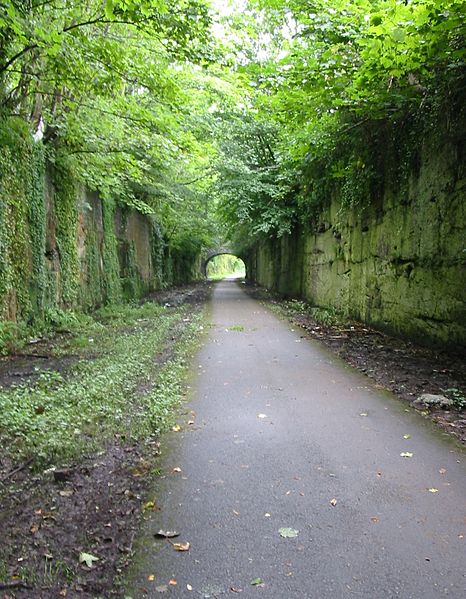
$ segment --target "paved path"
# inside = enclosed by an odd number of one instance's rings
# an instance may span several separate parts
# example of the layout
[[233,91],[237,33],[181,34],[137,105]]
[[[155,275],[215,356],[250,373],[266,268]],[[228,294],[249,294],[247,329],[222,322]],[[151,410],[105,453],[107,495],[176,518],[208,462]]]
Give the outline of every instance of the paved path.
[[[369,379],[350,369],[316,342],[306,339],[245,294],[236,283],[225,281],[216,286],[212,310],[213,325],[208,341],[196,359],[192,400],[180,422],[183,431],[164,437],[162,465],[166,476],[157,483],[156,496],[161,509],[148,520],[139,548],[130,597],[228,597],[280,599],[400,598],[405,599],[466,598],[466,454],[430,423],[389,394],[375,389]],[[167,540],[156,540],[152,534],[160,529],[180,531],[178,541],[191,543],[189,552],[176,552]],[[297,538],[282,538],[278,532],[282,527],[298,530]],[[178,582],[163,594],[155,589],[173,578]],[[258,577],[265,582],[259,587],[249,584]],[[411,452],[413,457],[400,457],[402,452]]]

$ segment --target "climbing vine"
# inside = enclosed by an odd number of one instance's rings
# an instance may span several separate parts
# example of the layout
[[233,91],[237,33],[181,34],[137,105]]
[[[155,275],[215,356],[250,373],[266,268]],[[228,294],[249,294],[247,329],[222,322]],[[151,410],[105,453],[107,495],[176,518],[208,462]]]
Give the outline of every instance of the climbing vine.
[[31,145],[27,129],[19,119],[10,119],[0,125],[0,257],[0,299],[2,316],[16,320],[17,318],[28,319],[31,311],[31,304],[29,296],[28,281],[31,261],[28,222],[28,204],[31,174]]
[[60,266],[60,273],[59,282],[61,301],[66,308],[76,306],[78,295],[80,267],[77,250],[77,230],[78,214],[76,205],[78,194],[76,179],[72,166],[67,159],[62,157],[56,163],[53,171],[54,193],[54,209],[56,221],[56,240]]
[[42,317],[44,312],[45,293],[46,285],[45,253],[46,249],[46,213],[44,200],[45,158],[45,149],[43,144],[40,142],[34,144],[32,152],[31,169],[31,185],[28,200],[28,216],[30,235],[30,246],[32,257],[32,274],[29,287],[31,299],[36,317]]
[[110,199],[106,199],[102,204],[103,218],[103,240],[102,249],[103,271],[103,282],[104,296],[107,303],[116,303],[122,300],[122,291],[120,277],[120,269],[118,255],[118,244],[115,232],[115,223],[114,219],[116,206],[114,201]]
[[102,274],[100,270],[100,257],[97,245],[97,240],[95,228],[93,221],[86,223],[85,240],[85,252],[83,269],[85,278],[84,283],[80,289],[80,304],[84,309],[89,310],[93,309],[99,306],[103,303],[103,287]]

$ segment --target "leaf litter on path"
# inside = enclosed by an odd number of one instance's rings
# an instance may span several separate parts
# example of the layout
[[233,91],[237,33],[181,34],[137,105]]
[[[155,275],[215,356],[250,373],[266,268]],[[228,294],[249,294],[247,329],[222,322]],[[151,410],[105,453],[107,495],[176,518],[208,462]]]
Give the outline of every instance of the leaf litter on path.
[[160,530],[156,533],[154,533],[154,536],[161,538],[172,538],[180,536],[180,533],[179,533],[175,531],[168,531]]
[[81,552],[79,556],[79,561],[80,563],[84,563],[88,566],[86,567],[92,568],[94,562],[99,561],[99,558],[91,554],[85,552]]
[[186,542],[182,543],[172,543],[173,546],[176,551],[185,552],[183,551],[188,551],[190,548],[190,544],[189,542]]
[[298,536],[299,530],[298,530],[291,528],[280,528],[278,531],[281,537],[286,538],[295,538]]

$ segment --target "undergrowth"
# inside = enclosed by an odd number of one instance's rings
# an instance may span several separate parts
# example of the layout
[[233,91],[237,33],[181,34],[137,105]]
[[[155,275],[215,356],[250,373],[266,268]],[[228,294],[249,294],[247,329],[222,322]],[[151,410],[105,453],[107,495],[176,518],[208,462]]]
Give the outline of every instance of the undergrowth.
[[293,317],[300,316],[305,316],[310,318],[316,322],[328,326],[333,326],[341,324],[345,321],[345,317],[340,313],[331,307],[326,308],[317,306],[313,306],[301,300],[292,299],[274,304],[275,309],[282,314]]
[[[96,314],[96,320],[80,323],[80,333],[69,342],[69,347],[81,349],[83,357],[64,373],[44,370],[32,385],[22,385],[8,389],[0,389],[0,406],[2,417],[0,424],[0,442],[13,462],[31,459],[36,468],[62,464],[101,447],[116,434],[124,438],[143,438],[160,431],[170,423],[173,409],[183,395],[182,379],[186,366],[186,356],[194,349],[202,315],[188,314],[186,307],[168,309],[149,302],[139,306],[116,306],[104,308]],[[173,331],[177,326],[181,330],[178,336]],[[167,350],[167,339],[171,345]]]

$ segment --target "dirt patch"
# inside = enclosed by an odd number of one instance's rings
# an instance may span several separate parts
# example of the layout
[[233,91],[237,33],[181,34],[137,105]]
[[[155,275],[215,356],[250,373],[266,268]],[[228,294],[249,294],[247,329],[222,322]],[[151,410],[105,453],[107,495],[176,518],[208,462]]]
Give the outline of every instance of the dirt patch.
[[181,286],[151,293],[147,296],[146,300],[154,301],[167,307],[176,306],[183,304],[191,304],[195,305],[207,301],[211,294],[213,286],[212,281],[201,281],[195,285]]
[[65,372],[76,361],[77,356],[70,355],[61,357],[54,356],[55,349],[61,345],[72,336],[59,335],[53,338],[48,338],[26,345],[25,348],[12,355],[4,356],[0,357],[0,386],[7,387],[24,383],[30,383],[37,379],[40,373],[49,370],[60,372]]
[[[148,495],[155,475],[159,445],[156,437],[139,442],[117,434],[98,454],[89,455],[61,470],[34,471],[32,462],[14,465],[0,453],[0,527],[2,531],[2,541],[0,547],[0,599],[47,599],[64,597],[86,599],[122,597],[122,573],[131,559],[133,541],[144,511],[157,509],[154,499]],[[40,370],[57,368],[65,369],[76,357],[65,355],[57,359],[50,356],[40,357],[20,354],[4,361],[8,366],[0,376],[2,383],[13,381],[25,383],[37,376],[36,366]],[[196,312],[210,296],[211,286],[203,284],[164,292],[163,302],[189,303]],[[182,322],[171,330],[164,347],[154,357],[154,364],[161,367],[172,357],[175,344],[183,332]],[[91,556],[89,565],[79,559],[83,553]],[[142,380],[138,395],[149,392]],[[56,339],[50,342],[60,347],[60,342]]]
[[[329,325],[317,321],[306,314],[294,314],[282,299],[262,288],[250,285],[245,287],[248,293],[258,299],[283,306],[293,322],[300,327],[311,337],[320,341],[351,365],[373,380],[376,387],[389,390],[407,402],[412,403],[423,393],[442,394],[448,389],[457,389],[461,395],[466,396],[466,356],[460,353],[454,354],[421,346],[386,334],[356,321],[349,321],[342,324]],[[466,411],[435,409],[425,411],[426,416],[437,422],[442,428],[466,445]]]
[[[143,508],[143,498],[147,489],[146,478],[153,468],[158,449],[156,441],[150,446],[133,445],[122,439],[116,439],[115,444],[97,456],[91,456],[66,470],[65,481],[55,480],[53,471],[35,476],[25,471],[8,490],[0,521],[3,532],[2,545],[8,548],[7,575],[10,585],[22,585],[4,592],[3,597],[49,599],[53,597],[78,597],[85,598],[118,596],[119,592],[116,580],[130,558],[133,539]],[[99,559],[90,567],[78,561],[83,551]]]

